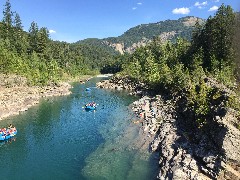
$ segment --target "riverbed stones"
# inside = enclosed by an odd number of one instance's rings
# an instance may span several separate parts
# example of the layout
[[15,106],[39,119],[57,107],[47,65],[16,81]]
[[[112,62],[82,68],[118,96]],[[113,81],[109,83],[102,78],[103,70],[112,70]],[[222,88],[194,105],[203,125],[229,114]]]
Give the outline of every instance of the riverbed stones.
[[109,80],[100,81],[95,85],[100,88],[112,89],[121,90],[125,89],[129,91],[131,95],[139,95],[141,96],[147,94],[147,91],[146,91],[148,88],[146,84],[142,82],[133,81],[127,77],[114,76]]

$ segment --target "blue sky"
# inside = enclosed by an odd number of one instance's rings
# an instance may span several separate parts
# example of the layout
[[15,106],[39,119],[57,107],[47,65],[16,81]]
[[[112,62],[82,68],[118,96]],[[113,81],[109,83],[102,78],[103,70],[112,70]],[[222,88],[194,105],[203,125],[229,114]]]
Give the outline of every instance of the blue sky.
[[[177,19],[186,16],[195,16],[203,18],[206,18],[214,14],[219,6],[223,3],[226,5],[231,5],[235,11],[239,11],[240,7],[240,0],[180,0],[47,0],[10,0],[12,7],[12,11],[18,12],[21,18],[25,30],[28,31],[29,28],[32,21],[35,21],[39,27],[47,27],[50,31],[51,39],[70,42],[76,42],[76,41],[88,38],[96,38],[115,37],[119,36],[132,27],[137,25],[150,23],[170,19]],[[0,1],[1,13],[4,9],[5,0],[0,0]],[[2,19],[2,12],[0,18]]]

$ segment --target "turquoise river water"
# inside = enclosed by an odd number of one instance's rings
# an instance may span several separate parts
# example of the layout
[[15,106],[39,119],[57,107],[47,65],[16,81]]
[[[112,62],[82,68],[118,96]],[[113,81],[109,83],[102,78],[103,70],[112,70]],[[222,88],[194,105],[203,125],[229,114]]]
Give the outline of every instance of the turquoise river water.
[[[140,152],[132,147],[135,138],[138,134],[138,126],[133,126],[129,132],[129,126],[134,116],[133,112],[128,107],[137,97],[127,95],[127,93],[95,88],[96,83],[102,78],[94,78],[84,84],[74,83],[71,95],[67,96],[42,99],[40,103],[19,115],[0,121],[0,127],[5,127],[11,123],[15,125],[18,130],[18,135],[8,142],[0,142],[0,178],[9,180],[13,179],[36,180],[47,180],[64,179],[69,180],[94,179],[98,180],[102,179],[111,180],[124,179],[142,180],[155,179],[156,175],[154,164],[151,160],[151,154],[147,152]],[[99,104],[96,111],[84,111],[83,106],[90,101],[94,101]],[[92,90],[88,92],[84,90],[89,86]],[[128,129],[128,133],[126,135],[126,129]]]

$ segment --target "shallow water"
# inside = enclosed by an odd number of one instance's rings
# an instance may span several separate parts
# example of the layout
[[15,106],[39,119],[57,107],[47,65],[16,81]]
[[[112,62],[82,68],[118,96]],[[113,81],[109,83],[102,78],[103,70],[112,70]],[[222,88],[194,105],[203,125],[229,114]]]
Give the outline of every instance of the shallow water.
[[[132,146],[139,132],[139,126],[132,125],[131,121],[134,117],[133,113],[128,107],[137,97],[127,95],[127,93],[94,88],[95,84],[103,78],[95,78],[83,85],[77,83],[73,84],[72,95],[61,97],[55,97],[41,100],[40,104],[19,115],[0,121],[0,127],[5,127],[12,123],[17,127],[18,133],[16,137],[10,141],[0,143],[0,171],[1,179],[94,179],[154,179],[155,175],[153,166],[153,162],[149,160],[151,154],[146,151],[140,151]],[[85,112],[83,106],[90,101],[94,101],[99,104],[96,111]],[[86,87],[91,87],[91,92],[85,91]]]

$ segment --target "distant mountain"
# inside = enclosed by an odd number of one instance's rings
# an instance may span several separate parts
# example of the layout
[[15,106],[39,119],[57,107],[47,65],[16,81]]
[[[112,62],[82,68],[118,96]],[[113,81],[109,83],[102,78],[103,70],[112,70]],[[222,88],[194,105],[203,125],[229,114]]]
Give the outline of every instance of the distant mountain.
[[118,52],[122,54],[126,52],[131,54],[137,48],[145,45],[151,41],[155,37],[160,37],[163,41],[170,40],[174,42],[177,38],[177,37],[181,37],[190,40],[191,38],[192,32],[197,21],[201,24],[205,22],[205,20],[200,18],[191,16],[187,16],[176,20],[169,20],[161,21],[156,23],[142,24],[137,26],[130,29],[120,36],[116,37],[112,37],[101,39],[93,38],[95,39],[87,39],[76,42],[82,44],[89,44],[93,46],[100,46],[104,49],[110,51],[111,53]]
[[87,38],[89,39],[85,39],[77,42],[74,44],[78,44],[87,45],[91,47],[95,47],[100,48],[105,51],[109,52],[111,54],[116,54],[119,52],[117,51],[113,48],[105,43],[102,39],[92,38]]

